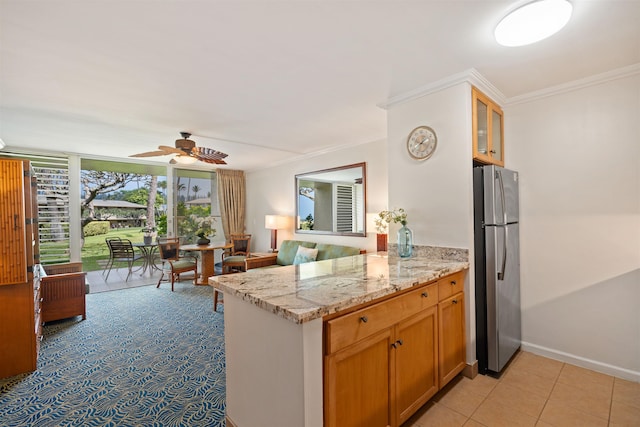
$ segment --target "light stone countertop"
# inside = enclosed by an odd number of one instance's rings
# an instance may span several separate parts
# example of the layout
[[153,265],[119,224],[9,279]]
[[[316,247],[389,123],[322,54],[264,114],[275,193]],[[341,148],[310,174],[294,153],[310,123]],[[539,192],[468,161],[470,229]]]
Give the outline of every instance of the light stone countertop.
[[469,268],[469,262],[448,260],[426,256],[418,256],[406,259],[390,256],[385,253],[352,256],[297,265],[252,269],[245,273],[209,277],[209,284],[224,293],[232,295],[293,322],[298,324],[313,320],[411,287],[419,284],[436,280],[442,277]]

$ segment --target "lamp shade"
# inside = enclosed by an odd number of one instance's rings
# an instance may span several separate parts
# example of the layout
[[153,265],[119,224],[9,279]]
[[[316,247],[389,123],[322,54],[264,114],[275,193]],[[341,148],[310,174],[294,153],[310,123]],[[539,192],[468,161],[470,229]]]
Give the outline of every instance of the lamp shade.
[[288,224],[288,217],[280,215],[265,215],[265,228],[267,229],[276,230],[283,229],[287,228]]

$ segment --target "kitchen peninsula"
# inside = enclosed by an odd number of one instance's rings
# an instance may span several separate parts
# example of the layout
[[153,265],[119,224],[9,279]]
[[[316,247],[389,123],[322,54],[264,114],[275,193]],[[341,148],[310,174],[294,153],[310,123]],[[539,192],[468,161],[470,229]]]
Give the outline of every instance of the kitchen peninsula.
[[[401,324],[411,317],[411,324],[427,321],[434,328],[430,343],[434,369],[433,387],[406,411],[394,397],[387,395],[382,425],[399,425],[406,417],[407,412],[419,408],[439,387],[444,374],[447,381],[461,370],[464,364],[464,292],[465,270],[469,267],[467,250],[427,250],[416,250],[417,256],[407,259],[388,256],[384,253],[360,255],[285,267],[249,270],[245,273],[210,277],[209,284],[224,293],[225,349],[226,357],[226,425],[240,427],[271,425],[299,427],[333,425],[335,397],[323,390],[337,387],[333,372],[340,372],[340,357],[350,352],[349,346],[354,343],[360,345],[382,335],[383,349],[390,354],[383,361],[387,370],[397,358],[391,350],[403,345]],[[438,346],[438,320],[448,319],[448,312],[439,309],[446,301],[459,312],[454,336],[462,343],[453,349],[458,356],[453,372],[444,372],[437,362],[442,345]],[[395,390],[396,386],[383,385],[389,390]],[[412,347],[404,344],[403,350]]]

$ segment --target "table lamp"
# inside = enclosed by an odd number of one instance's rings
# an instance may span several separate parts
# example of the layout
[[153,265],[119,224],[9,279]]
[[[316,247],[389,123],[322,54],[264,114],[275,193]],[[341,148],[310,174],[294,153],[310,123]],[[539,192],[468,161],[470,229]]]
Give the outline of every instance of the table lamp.
[[280,215],[265,215],[265,228],[271,230],[271,251],[275,252],[277,248],[277,230],[286,228],[288,224],[288,217]]

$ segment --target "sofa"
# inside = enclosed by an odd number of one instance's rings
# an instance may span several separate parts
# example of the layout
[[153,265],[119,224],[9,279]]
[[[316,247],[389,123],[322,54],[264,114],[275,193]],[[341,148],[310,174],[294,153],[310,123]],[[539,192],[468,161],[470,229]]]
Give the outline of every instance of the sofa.
[[82,262],[71,263],[44,265],[44,273],[40,278],[41,314],[41,319],[42,323],[63,319],[80,315],[84,321],[86,318],[86,309],[85,294],[88,293],[88,285],[86,282],[86,273],[82,272]]
[[[246,261],[246,269],[266,268],[291,265],[303,262],[318,261],[362,254],[367,251],[355,247],[331,244],[294,240],[286,240],[281,243],[280,248],[277,253],[261,256],[249,257]],[[315,259],[301,258],[299,254],[296,260],[299,247],[315,250],[318,250]]]

